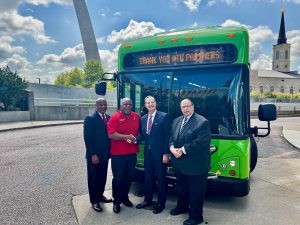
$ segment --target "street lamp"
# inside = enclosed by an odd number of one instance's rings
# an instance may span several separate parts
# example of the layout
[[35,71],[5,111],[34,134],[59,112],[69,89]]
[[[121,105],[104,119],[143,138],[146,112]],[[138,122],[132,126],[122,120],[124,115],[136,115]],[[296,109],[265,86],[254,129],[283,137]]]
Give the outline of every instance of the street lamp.
[[39,84],[40,84],[40,78],[35,78],[37,79]]

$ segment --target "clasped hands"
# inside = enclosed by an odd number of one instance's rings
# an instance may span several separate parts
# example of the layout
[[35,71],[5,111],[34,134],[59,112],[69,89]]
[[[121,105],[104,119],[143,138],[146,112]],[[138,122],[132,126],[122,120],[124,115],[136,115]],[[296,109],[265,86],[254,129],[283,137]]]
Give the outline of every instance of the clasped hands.
[[177,148],[171,147],[170,150],[172,154],[173,154],[175,158],[178,158],[182,156],[183,154],[183,150],[182,152],[181,148]]
[[136,137],[134,135],[130,134],[131,135],[128,135],[126,139],[125,139],[127,143],[132,144],[136,144]]

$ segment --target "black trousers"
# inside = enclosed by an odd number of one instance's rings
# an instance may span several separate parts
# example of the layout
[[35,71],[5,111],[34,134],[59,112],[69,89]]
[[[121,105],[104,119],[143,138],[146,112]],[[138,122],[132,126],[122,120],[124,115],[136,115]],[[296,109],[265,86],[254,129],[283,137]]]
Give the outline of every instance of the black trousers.
[[108,160],[104,160],[106,161],[102,161],[98,164],[92,164],[91,162],[87,162],[87,170],[88,186],[90,201],[92,204],[97,203],[99,203],[101,198],[103,195],[105,188],[107,177]]
[[113,202],[114,204],[119,205],[124,201],[128,200],[128,194],[130,190],[130,187],[134,177],[135,173],[135,169],[136,161],[137,161],[136,154],[130,154],[126,155],[113,155],[111,158],[111,163],[113,176],[112,185],[112,189],[114,201]]
[[150,155],[149,157],[144,159],[145,171],[145,197],[144,201],[151,203],[153,198],[153,180],[155,176],[156,176],[159,185],[158,186],[158,193],[157,198],[158,204],[164,206],[166,201],[167,184],[166,179],[166,173],[167,169],[166,164],[162,164],[162,160],[158,160],[152,159]]
[[180,172],[181,171],[176,171],[177,185],[177,193],[178,195],[177,208],[181,210],[189,210],[189,218],[196,220],[204,219],[203,218],[203,204],[205,197],[205,193],[207,181],[207,173],[199,175],[185,175]]

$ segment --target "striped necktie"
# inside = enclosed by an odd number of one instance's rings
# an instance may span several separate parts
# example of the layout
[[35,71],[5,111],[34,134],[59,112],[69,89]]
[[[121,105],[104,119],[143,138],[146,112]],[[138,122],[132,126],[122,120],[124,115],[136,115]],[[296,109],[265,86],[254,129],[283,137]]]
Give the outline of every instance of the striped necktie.
[[147,134],[150,135],[152,126],[152,115],[149,115],[148,124],[147,130]]
[[105,114],[101,114],[102,116],[102,117],[104,124],[108,125],[107,124],[107,120]]
[[188,117],[184,116],[183,122],[181,127],[180,130],[180,134],[182,132],[184,128],[187,123],[188,119]]

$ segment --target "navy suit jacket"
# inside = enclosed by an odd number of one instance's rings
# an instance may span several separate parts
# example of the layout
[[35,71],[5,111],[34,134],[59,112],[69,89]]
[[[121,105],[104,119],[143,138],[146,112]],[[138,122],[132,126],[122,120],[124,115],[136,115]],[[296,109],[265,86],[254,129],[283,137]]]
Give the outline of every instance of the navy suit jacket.
[[[86,148],[86,158],[88,162],[91,162],[92,155],[96,154],[101,162],[109,159],[110,155],[110,140],[107,133],[107,127],[103,121],[101,117],[97,111],[96,111],[91,115],[86,117],[84,121],[84,140]],[[106,114],[105,114],[108,121],[110,117],[110,116]]]
[[162,160],[163,154],[169,154],[169,145],[170,121],[169,116],[165,113],[160,111],[156,111],[155,117],[154,117],[151,130],[150,135],[147,134],[147,128],[148,114],[145,115],[141,118],[140,123],[140,131],[137,140],[138,143],[145,141],[144,152],[144,157],[147,158],[151,155],[152,158],[156,160]]
[[210,161],[211,157],[210,152],[210,141],[211,139],[210,124],[208,120],[194,112],[183,129],[181,133],[179,133],[183,118],[183,116],[178,117],[173,121],[171,130],[170,139],[170,147],[172,144],[176,148],[180,148],[184,146],[186,153],[181,156],[182,157],[176,158],[171,153],[171,159],[173,168],[175,172],[179,170],[182,174],[189,175],[198,175],[203,174],[208,172],[210,168]]

